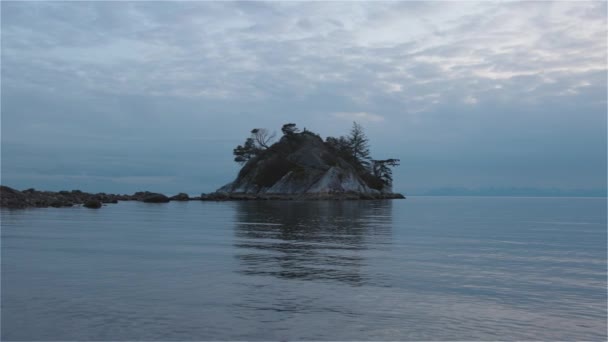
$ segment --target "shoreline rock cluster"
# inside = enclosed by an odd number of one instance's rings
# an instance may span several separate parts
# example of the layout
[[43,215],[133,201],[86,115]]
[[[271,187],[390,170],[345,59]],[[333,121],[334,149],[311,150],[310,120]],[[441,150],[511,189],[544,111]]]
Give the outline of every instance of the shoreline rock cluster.
[[195,199],[200,199],[200,197],[190,198],[187,194],[181,193],[172,197],[168,197],[162,194],[145,191],[146,192],[137,192],[131,195],[122,194],[88,193],[77,190],[52,192],[54,191],[41,191],[34,189],[29,189],[21,191],[5,186],[0,186],[0,207],[11,208],[22,208],[37,207],[41,208],[48,207],[71,207],[77,205],[82,205],[89,208],[101,208],[103,204],[118,203],[118,201],[139,201],[151,203],[164,203],[172,201],[181,201]]
[[236,193],[224,193],[218,192],[191,197],[183,192],[170,197],[163,194],[150,192],[137,192],[131,195],[122,194],[88,193],[77,190],[52,192],[54,191],[42,191],[31,189],[21,191],[5,186],[0,186],[0,207],[15,209],[19,209],[37,207],[37,208],[54,207],[58,208],[63,207],[82,206],[95,209],[100,208],[105,204],[112,204],[121,201],[139,201],[149,203],[166,203],[172,201],[206,201],[261,200],[373,200],[406,198],[400,194],[371,194],[352,192],[306,194],[258,194]]

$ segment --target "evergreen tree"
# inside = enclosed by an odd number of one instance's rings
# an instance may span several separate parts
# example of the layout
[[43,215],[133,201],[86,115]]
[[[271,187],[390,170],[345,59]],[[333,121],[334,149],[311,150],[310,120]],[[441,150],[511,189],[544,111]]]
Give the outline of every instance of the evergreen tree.
[[342,136],[338,138],[330,137],[326,137],[326,144],[338,153],[343,159],[351,160],[353,154],[350,147],[350,143],[348,138]]
[[371,170],[374,176],[378,178],[386,185],[391,186],[393,180],[392,175],[392,171],[391,167],[399,166],[400,160],[398,159],[389,159],[385,160],[371,160]]
[[347,137],[348,141],[349,148],[352,154],[353,159],[362,167],[368,167],[370,158],[369,141],[364,132],[362,126],[355,122],[353,122],[353,128],[352,128],[349,136]]
[[300,130],[297,128],[295,123],[287,123],[282,126],[282,129],[281,129],[284,135],[290,135],[298,132]]
[[254,139],[250,137],[246,139],[245,145],[239,145],[232,151],[235,156],[234,161],[243,164],[258,154],[260,150],[256,145]]

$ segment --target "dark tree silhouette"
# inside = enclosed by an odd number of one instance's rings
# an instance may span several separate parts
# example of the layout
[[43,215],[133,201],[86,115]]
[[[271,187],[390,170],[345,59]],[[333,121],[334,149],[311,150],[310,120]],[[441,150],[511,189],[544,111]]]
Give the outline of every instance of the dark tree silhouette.
[[252,137],[257,146],[261,149],[266,149],[268,148],[271,141],[275,138],[276,134],[275,132],[271,133],[266,129],[264,128],[256,128],[251,131]]
[[252,137],[246,139],[244,145],[238,145],[233,151],[234,157],[235,155],[234,161],[243,164],[245,163],[258,154],[260,151]]
[[296,124],[294,123],[288,123],[283,125],[281,130],[284,135],[290,135],[298,132],[300,130],[296,128]]
[[243,164],[252,158],[256,156],[262,151],[268,148],[272,140],[277,135],[274,133],[269,133],[268,129],[262,128],[254,128],[251,132],[251,136],[247,139],[243,145],[239,145],[233,150],[233,154],[235,157],[234,161]]
[[392,175],[392,171],[391,167],[400,166],[400,159],[387,159],[385,160],[371,160],[371,168],[373,175],[380,179],[385,184],[391,186],[393,180]]
[[357,123],[358,122],[353,122],[353,126],[351,130],[350,134],[347,138],[352,155],[359,165],[365,167],[369,166],[370,155],[369,146],[369,141],[364,132],[362,126]]
[[343,136],[338,138],[332,137],[326,137],[326,144],[334,150],[343,158],[348,160],[352,160],[352,156],[353,154],[350,145],[349,139]]

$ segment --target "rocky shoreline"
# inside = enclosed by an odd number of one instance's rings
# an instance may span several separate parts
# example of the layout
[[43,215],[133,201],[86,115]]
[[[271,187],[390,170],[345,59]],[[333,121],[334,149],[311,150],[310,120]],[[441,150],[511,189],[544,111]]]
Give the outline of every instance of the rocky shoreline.
[[205,201],[259,200],[364,200],[395,199],[406,198],[402,195],[394,193],[386,194],[371,194],[351,192],[304,194],[297,195],[291,194],[259,194],[233,193],[222,193],[218,192],[192,197],[184,193],[169,197],[162,194],[145,191],[135,193],[131,195],[124,194],[88,193],[77,190],[52,192],[54,191],[42,191],[31,189],[21,191],[5,186],[0,186],[0,207],[18,209],[36,207],[40,208],[49,207],[62,207],[83,206],[94,209],[100,208],[105,204],[119,203],[117,201],[138,201],[150,203],[164,203],[172,201],[188,201],[192,200]]
[[47,207],[71,207],[77,205],[82,205],[91,208],[100,208],[103,204],[118,203],[118,201],[138,201],[154,203],[164,203],[172,200],[177,201],[183,200],[198,199],[196,198],[191,198],[186,194],[181,193],[172,197],[168,197],[160,193],[144,192],[137,192],[131,195],[112,194],[100,193],[87,193],[79,190],[52,192],[54,191],[41,191],[33,189],[29,189],[21,191],[5,186],[0,186],[0,207],[10,208]]
[[237,201],[242,200],[371,200],[394,199],[405,199],[404,195],[397,193],[379,193],[373,194],[368,193],[346,192],[311,193],[295,194],[267,193],[260,194],[238,193],[231,193],[218,192],[214,193],[201,195],[201,200],[214,201],[224,201],[233,200]]

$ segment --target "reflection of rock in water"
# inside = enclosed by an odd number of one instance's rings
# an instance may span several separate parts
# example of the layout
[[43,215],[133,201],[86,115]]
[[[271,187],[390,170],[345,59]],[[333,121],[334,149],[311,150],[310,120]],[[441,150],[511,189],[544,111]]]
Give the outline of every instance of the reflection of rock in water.
[[358,284],[365,280],[361,273],[361,267],[365,265],[363,251],[369,248],[375,248],[377,243],[387,243],[390,232],[392,202],[388,201],[351,201],[293,202],[253,201],[255,202],[238,202],[236,224],[236,237],[237,257],[243,265],[242,273],[250,275],[271,276],[282,278],[306,280],[331,280]]

